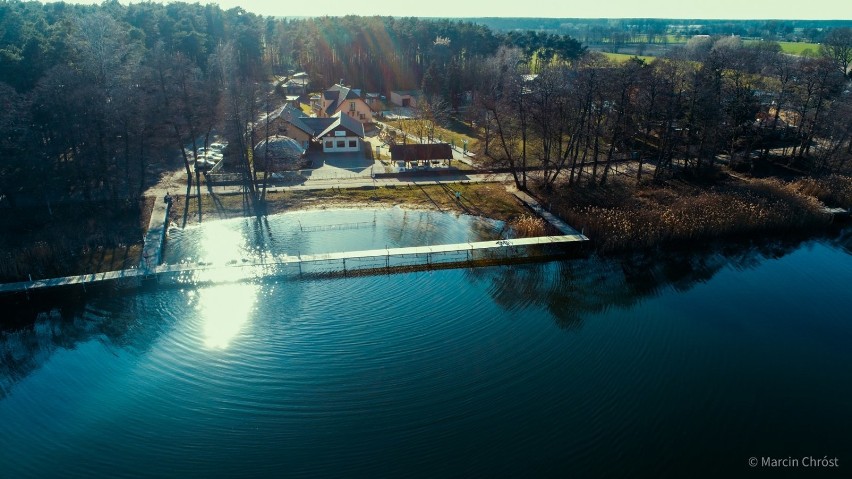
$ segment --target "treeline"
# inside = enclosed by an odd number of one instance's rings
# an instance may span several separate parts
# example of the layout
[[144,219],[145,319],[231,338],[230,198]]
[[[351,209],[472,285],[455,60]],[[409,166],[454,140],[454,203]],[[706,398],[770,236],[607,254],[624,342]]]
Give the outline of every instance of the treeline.
[[[64,198],[105,199],[140,195],[166,159],[180,153],[190,183],[193,154],[209,140],[212,132],[226,135],[238,167],[248,178],[254,176],[256,165],[247,153],[256,118],[281,102],[271,96],[270,75],[302,70],[308,72],[316,90],[340,81],[370,91],[423,88],[457,106],[464,92],[473,90],[482,64],[502,46],[520,45],[527,56],[534,55],[542,61],[577,58],[585,51],[580,43],[568,37],[546,33],[495,33],[487,27],[470,22],[381,17],[329,17],[295,20],[267,18],[236,8],[224,11],[216,5],[105,2],[94,6],[2,0],[0,6],[0,200],[3,206],[15,206],[21,201],[47,201]],[[262,198],[250,182],[251,196]]]
[[852,153],[852,96],[846,75],[852,55],[852,36],[847,29],[837,29],[835,49],[825,45],[820,58],[804,58],[783,54],[776,42],[744,43],[735,37],[700,38],[672,52],[671,56],[648,63],[637,58],[619,65],[598,54],[587,54],[581,61],[548,64],[537,76],[531,75],[520,51],[505,48],[490,61],[477,92],[478,120],[485,127],[481,153],[498,165],[513,168],[519,188],[527,188],[526,167],[540,167],[542,186],[551,188],[559,183],[605,184],[617,163],[630,163],[636,178],[669,176],[676,171],[699,176],[711,170],[720,159],[749,168],[760,158],[770,158],[803,172],[821,173],[845,170]]
[[667,43],[670,36],[680,36],[685,39],[695,35],[732,35],[750,38],[757,38],[769,41],[802,41],[820,43],[831,29],[852,27],[852,20],[719,20],[697,19],[658,19],[650,18],[626,19],[531,18],[472,18],[467,20],[486,26],[497,31],[530,30],[571,36],[586,44],[608,43],[612,38],[621,38],[633,42]]
[[274,72],[282,73],[289,69],[300,69],[307,72],[315,85],[326,86],[341,81],[369,91],[385,93],[392,89],[418,89],[424,86],[433,93],[442,95],[451,103],[458,104],[460,93],[474,89],[479,64],[485,58],[494,54],[500,46],[518,46],[529,56],[537,54],[548,59],[559,58],[569,59],[579,57],[585,50],[579,42],[567,36],[540,32],[520,32],[496,33],[487,27],[470,22],[445,20],[427,20],[411,18],[345,16],[280,21],[267,19],[267,30],[276,42],[268,45],[267,55]]
[[184,163],[188,175],[190,160],[183,149],[238,112],[237,105],[224,105],[224,93],[236,85],[251,84],[264,80],[262,19],[239,9],[224,11],[213,5],[144,3],[125,6],[111,1],[95,7],[59,3],[1,2],[0,7],[0,96],[3,106],[0,116],[0,199],[5,207],[64,200],[93,200],[138,197],[164,163],[163,159],[184,151]]

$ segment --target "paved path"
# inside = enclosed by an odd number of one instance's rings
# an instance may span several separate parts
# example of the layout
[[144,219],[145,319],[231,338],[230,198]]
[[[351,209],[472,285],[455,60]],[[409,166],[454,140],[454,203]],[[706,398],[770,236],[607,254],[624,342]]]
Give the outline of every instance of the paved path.
[[139,267],[140,268],[147,271],[159,265],[162,260],[162,251],[166,233],[168,226],[168,218],[171,205],[171,197],[161,197],[155,199],[149,222],[148,228],[144,238],[143,251]]
[[537,200],[536,200],[526,193],[516,190],[511,192],[520,200],[534,211],[538,215],[547,221],[565,235],[576,235],[581,236],[585,240],[589,239],[586,237],[559,218],[551,213],[540,205]]

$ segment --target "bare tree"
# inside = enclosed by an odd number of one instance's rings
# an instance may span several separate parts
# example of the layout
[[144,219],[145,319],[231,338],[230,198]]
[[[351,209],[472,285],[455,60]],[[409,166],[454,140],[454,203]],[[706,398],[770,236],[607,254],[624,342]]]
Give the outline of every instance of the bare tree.
[[522,190],[526,189],[526,168],[527,136],[529,128],[529,106],[525,94],[522,72],[519,68],[523,58],[520,51],[516,49],[501,48],[496,55],[486,66],[487,76],[483,77],[484,81],[480,86],[478,98],[480,106],[494,126],[494,132],[498,146],[488,148],[486,155],[495,165],[508,167],[518,188]]
[[825,40],[820,46],[820,53],[834,62],[838,69],[845,75],[849,75],[849,67],[852,62],[852,28],[846,27],[832,29],[826,36]]

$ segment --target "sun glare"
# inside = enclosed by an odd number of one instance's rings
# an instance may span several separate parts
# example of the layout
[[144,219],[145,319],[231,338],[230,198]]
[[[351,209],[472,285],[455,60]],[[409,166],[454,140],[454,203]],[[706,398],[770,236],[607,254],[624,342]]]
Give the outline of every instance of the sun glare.
[[204,231],[201,255],[203,261],[216,265],[223,265],[240,261],[242,259],[245,246],[245,239],[239,230],[230,222],[212,222],[204,226]]
[[236,283],[211,286],[201,291],[199,297],[199,307],[203,324],[205,347],[212,349],[226,349],[230,343],[252,316],[258,292],[258,286],[253,284]]
[[196,271],[195,280],[202,282],[223,283],[241,281],[251,276],[250,271],[243,267],[247,258],[246,241],[242,233],[229,222],[213,222],[204,226],[203,238],[199,250],[199,264],[204,267]]

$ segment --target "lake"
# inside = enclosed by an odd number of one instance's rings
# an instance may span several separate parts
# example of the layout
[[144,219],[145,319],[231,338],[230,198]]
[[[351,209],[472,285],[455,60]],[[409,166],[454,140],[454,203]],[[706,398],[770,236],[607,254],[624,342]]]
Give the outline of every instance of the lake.
[[[342,278],[277,278],[58,297],[49,303],[9,307],[11,322],[0,331],[0,465],[3,477],[396,477],[532,477],[708,477],[849,474],[852,456],[852,313],[852,241],[847,237],[746,246],[704,247],[699,251],[611,258],[594,257],[534,264]],[[170,232],[166,261],[222,263],[274,253],[309,253],[500,238],[504,225],[482,218],[397,209],[315,211],[218,222]],[[749,468],[750,457],[797,458],[839,457],[840,470]]]

